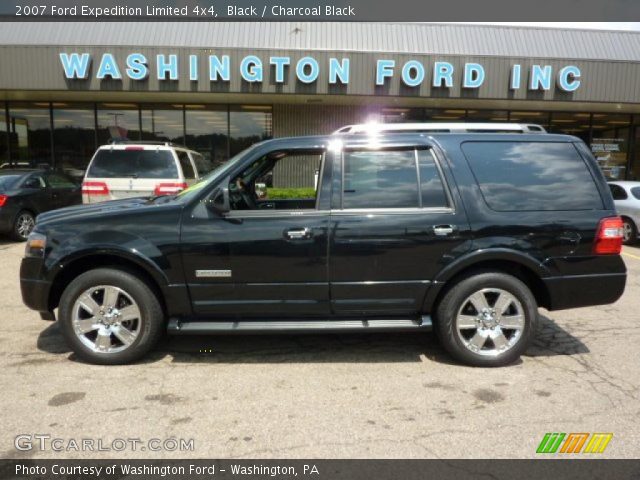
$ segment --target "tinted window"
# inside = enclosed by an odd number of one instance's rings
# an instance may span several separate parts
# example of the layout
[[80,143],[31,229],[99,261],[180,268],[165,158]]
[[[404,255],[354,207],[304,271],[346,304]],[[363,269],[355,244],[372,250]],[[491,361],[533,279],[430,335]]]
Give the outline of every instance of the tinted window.
[[178,170],[173,156],[170,151],[164,150],[117,150],[100,150],[96,155],[88,171],[88,177],[99,178],[120,178],[124,177],[141,178],[162,178],[173,179],[178,178]]
[[362,208],[397,208],[418,207],[418,191],[417,172],[415,160],[415,151],[411,150],[403,151],[361,151],[344,153],[343,208],[347,209]]
[[75,188],[76,186],[72,179],[64,175],[55,173],[48,176],[48,182],[52,188]]
[[482,193],[489,207],[498,211],[582,210],[603,209],[602,200],[592,177],[585,163],[572,143],[520,142],[464,142],[462,149],[479,184]]
[[635,198],[640,200],[640,187],[634,187],[630,189],[632,194]]
[[447,199],[439,172],[432,154],[431,150],[419,150],[418,155],[422,203],[422,207],[426,208],[435,207],[444,207],[448,205]]
[[624,200],[628,198],[628,196],[626,192],[623,188],[618,185],[613,184],[609,184],[609,187],[611,191],[614,200]]
[[20,175],[4,175],[0,176],[0,191],[6,191],[12,188],[16,183],[22,176]]
[[46,188],[46,184],[44,179],[41,174],[36,174],[38,175],[34,175],[27,177],[21,186],[23,188],[35,188],[39,189],[42,188]]
[[195,179],[195,173],[192,166],[187,152],[181,151],[177,151],[178,158],[180,163],[183,174],[185,179]]

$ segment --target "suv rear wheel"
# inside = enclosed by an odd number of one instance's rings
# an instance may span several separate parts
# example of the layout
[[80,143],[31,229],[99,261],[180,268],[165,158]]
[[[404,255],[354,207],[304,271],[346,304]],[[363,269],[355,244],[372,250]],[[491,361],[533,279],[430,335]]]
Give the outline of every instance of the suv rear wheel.
[[94,364],[124,364],[138,360],[156,345],[161,336],[164,323],[164,315],[160,304],[156,296],[146,283],[128,272],[107,268],[100,268],[83,273],[71,282],[62,294],[59,307],[59,316],[62,333],[75,354],[83,360]]
[[510,275],[498,272],[483,272],[464,278],[446,293],[436,310],[437,331],[444,348],[456,359],[467,364],[475,366],[491,367],[507,365],[518,359],[528,346],[535,332],[537,321],[537,303],[529,288],[520,280]]

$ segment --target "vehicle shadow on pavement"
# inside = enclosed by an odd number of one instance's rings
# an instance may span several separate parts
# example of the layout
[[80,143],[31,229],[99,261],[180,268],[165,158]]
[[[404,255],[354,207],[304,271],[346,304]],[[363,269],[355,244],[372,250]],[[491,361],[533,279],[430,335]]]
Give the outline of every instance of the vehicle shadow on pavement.
[[0,236],[0,249],[4,249],[12,246],[18,244],[23,243],[21,242],[17,242],[7,237],[4,237]]
[[[174,363],[223,363],[227,364],[282,363],[383,363],[432,361],[452,365],[457,364],[440,345],[435,333],[380,333],[341,335],[335,334],[305,335],[234,335],[166,337],[157,348],[143,359],[141,363],[155,363],[169,356]],[[590,352],[585,344],[544,315],[540,315],[537,334],[533,343],[525,355],[531,357],[546,357],[560,355],[572,355]],[[57,323],[53,323],[40,333],[36,347],[42,351],[56,354],[71,353],[60,332]],[[72,353],[68,359],[77,360]]]
[[571,355],[589,353],[589,349],[581,340],[562,328],[550,318],[540,313],[538,323],[538,328],[534,339],[531,346],[527,350],[525,355],[531,357],[546,357],[560,355]]

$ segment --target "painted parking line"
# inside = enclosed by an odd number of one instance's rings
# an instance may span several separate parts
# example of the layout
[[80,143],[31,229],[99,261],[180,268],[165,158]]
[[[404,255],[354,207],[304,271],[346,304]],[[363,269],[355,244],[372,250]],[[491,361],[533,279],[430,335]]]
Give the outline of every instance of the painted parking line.
[[623,255],[629,257],[639,260],[640,260],[640,256],[636,255],[626,252],[622,252]]

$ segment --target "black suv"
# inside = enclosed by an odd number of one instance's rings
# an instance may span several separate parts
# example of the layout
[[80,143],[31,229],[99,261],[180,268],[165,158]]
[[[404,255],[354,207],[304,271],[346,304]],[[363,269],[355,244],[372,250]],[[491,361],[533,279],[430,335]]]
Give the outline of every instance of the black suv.
[[499,366],[515,361],[526,349],[535,333],[538,307],[554,310],[612,303],[623,294],[627,273],[621,257],[622,226],[607,186],[587,146],[575,137],[546,134],[393,134],[345,135],[277,139],[255,144],[177,196],[128,199],[64,209],[40,215],[28,242],[20,273],[23,302],[49,320],[57,307],[62,332],[77,356],[92,363],[119,364],[135,361],[153,348],[166,329],[171,334],[298,332],[418,331],[434,327],[445,348],[459,361],[476,366]]

